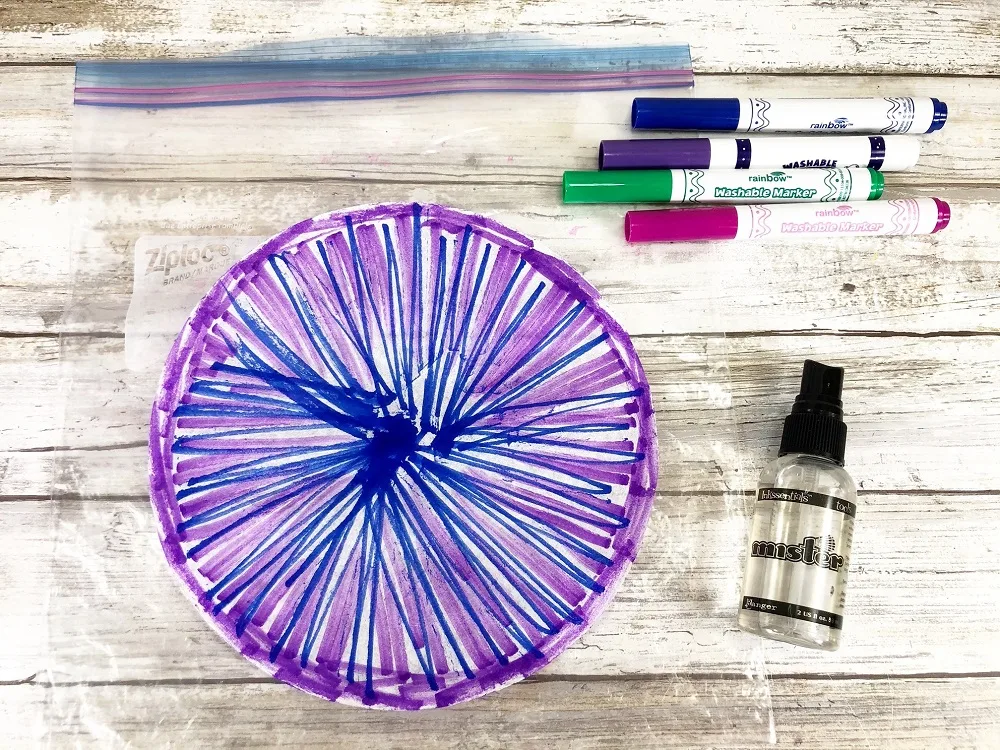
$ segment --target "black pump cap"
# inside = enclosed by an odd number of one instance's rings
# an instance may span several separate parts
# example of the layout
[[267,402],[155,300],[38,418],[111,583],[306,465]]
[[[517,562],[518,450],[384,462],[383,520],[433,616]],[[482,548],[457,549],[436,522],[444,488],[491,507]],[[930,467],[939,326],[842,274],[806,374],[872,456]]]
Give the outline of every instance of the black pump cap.
[[802,453],[829,459],[840,465],[844,464],[847,428],[843,421],[843,411],[841,399],[844,375],[844,368],[830,367],[811,360],[805,360],[800,389],[790,415],[785,420],[779,454]]

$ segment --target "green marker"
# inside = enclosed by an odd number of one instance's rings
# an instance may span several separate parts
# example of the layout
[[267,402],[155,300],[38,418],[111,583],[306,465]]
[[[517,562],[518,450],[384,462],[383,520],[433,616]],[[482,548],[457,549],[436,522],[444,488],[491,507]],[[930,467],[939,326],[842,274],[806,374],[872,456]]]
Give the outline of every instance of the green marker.
[[734,169],[704,170],[694,169],[642,170],[566,171],[563,178],[563,199],[565,203],[691,203],[846,202],[878,199],[883,193],[884,177],[879,171],[868,168],[841,168],[837,169],[740,170]]

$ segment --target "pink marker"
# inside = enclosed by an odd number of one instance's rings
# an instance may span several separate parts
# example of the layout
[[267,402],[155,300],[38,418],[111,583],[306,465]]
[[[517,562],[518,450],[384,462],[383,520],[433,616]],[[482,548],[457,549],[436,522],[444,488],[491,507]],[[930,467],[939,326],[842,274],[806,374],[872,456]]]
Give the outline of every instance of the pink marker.
[[938,197],[843,203],[817,203],[720,206],[630,211],[626,213],[624,229],[626,241],[634,243],[784,238],[810,236],[865,236],[926,234],[938,232],[949,224],[951,213],[949,205]]

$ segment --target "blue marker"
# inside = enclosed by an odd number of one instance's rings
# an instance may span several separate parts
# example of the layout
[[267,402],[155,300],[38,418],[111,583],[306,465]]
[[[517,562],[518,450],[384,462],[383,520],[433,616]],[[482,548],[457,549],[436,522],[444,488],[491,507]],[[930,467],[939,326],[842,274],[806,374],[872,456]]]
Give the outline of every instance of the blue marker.
[[947,105],[933,97],[886,97],[881,98],[811,99],[711,98],[635,98],[632,109],[632,128],[647,130],[681,130],[759,132],[796,132],[820,134],[853,133],[894,134],[935,132],[943,127],[947,118]]

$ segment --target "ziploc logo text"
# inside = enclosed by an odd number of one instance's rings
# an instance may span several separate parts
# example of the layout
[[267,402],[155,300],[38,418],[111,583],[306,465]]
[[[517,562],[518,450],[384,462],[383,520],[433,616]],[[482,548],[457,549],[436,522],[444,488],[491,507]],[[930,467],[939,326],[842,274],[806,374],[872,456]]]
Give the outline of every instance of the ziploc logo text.
[[188,278],[192,271],[212,265],[217,259],[229,257],[232,248],[222,242],[205,244],[184,242],[145,249],[148,260],[144,274],[162,273],[166,281],[181,274]]

